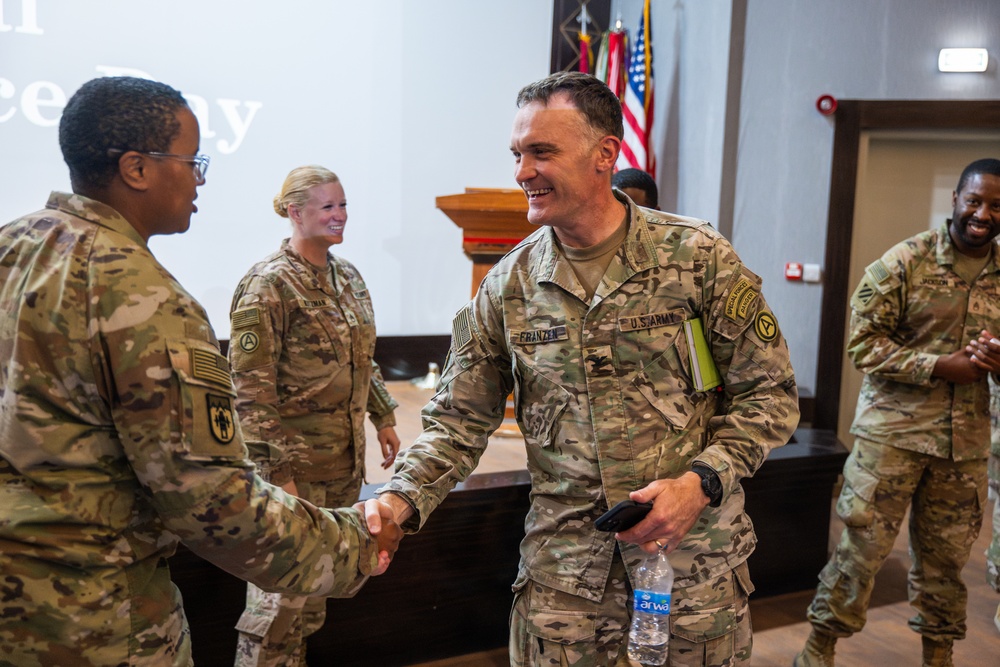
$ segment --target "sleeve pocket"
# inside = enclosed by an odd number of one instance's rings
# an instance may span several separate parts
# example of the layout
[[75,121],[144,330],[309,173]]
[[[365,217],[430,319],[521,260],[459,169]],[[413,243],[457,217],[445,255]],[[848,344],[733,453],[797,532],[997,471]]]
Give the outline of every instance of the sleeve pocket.
[[189,459],[204,461],[245,459],[247,454],[240,431],[235,410],[235,392],[232,383],[227,360],[211,345],[196,345],[189,341],[168,341],[172,369],[178,380],[180,396],[180,412],[178,416],[180,452]]

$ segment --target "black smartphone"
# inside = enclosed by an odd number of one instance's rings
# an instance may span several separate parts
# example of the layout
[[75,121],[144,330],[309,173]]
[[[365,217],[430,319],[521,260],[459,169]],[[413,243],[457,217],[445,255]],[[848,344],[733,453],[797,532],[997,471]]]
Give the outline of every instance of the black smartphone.
[[630,500],[624,500],[600,516],[595,522],[595,527],[599,530],[609,532],[621,532],[629,529],[641,521],[653,507],[652,502],[640,503]]

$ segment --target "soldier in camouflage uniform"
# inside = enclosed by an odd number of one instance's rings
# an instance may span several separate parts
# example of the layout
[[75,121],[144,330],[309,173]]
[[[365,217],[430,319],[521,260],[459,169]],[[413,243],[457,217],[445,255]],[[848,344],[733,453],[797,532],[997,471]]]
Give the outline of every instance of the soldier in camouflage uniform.
[[[506,397],[513,391],[518,422],[525,438],[532,491],[511,618],[512,665],[629,665],[624,646],[631,615],[630,570],[657,548],[668,548],[676,573],[670,645],[670,665],[741,665],[749,663],[752,638],[746,597],[752,590],[745,562],[756,544],[740,481],[754,473],[772,449],[785,444],[798,422],[797,395],[786,345],[762,296],[760,279],[743,265],[729,243],[705,222],[641,208],[610,185],[622,138],[621,106],[612,92],[595,77],[563,72],[526,87],[520,94],[511,145],[516,164],[515,177],[528,196],[530,221],[541,226],[489,271],[473,301],[454,319],[450,354],[437,394],[424,410],[424,433],[398,459],[394,476],[367,505],[371,514],[387,503],[407,530],[417,530],[453,487],[473,471],[493,431],[503,422]],[[594,521],[610,507],[627,498],[655,503],[650,515],[631,530],[616,535],[595,530]],[[699,366],[714,361],[725,385],[698,391]],[[699,361],[690,351],[700,321],[709,353]]]
[[858,438],[844,468],[844,482],[836,509],[845,526],[839,545],[820,575],[820,583],[808,614],[813,630],[795,666],[833,665],[834,640],[862,630],[875,576],[891,550],[907,507],[910,511],[910,549],[913,559],[909,580],[909,600],[918,612],[909,625],[922,636],[924,665],[952,665],[952,642],[965,636],[967,590],[960,576],[980,529],[986,497],[986,466],[990,437],[988,373],[1000,371],[1000,343],[990,332],[1000,332],[1000,263],[994,238],[1000,231],[1000,160],[979,160],[966,167],[953,194],[953,217],[944,225],[901,242],[868,267],[853,296],[848,352],[857,368],[865,373],[852,430]]
[[[276,213],[292,220],[292,235],[277,251],[252,267],[241,281],[234,295],[231,317],[232,331],[229,352],[238,399],[236,404],[245,437],[272,447],[277,462],[268,469],[269,480],[319,506],[337,507],[357,502],[364,476],[365,456],[364,416],[367,410],[376,428],[386,468],[391,466],[401,442],[395,432],[394,401],[389,394],[373,357],[376,335],[372,303],[364,281],[353,264],[328,252],[331,245],[342,243],[347,214],[344,190],[337,176],[323,167],[311,166],[296,168],[286,178],[280,194],[273,199]],[[247,608],[236,627],[240,633],[236,666],[283,667],[305,664],[305,638],[323,627],[327,603],[324,598],[306,598],[266,592],[249,583]]]
[[60,143],[76,194],[52,193],[46,208],[0,228],[0,586],[0,665],[22,667],[41,665],[191,665],[190,636],[179,595],[166,563],[179,542],[226,571],[267,588],[305,595],[346,595],[386,566],[401,532],[392,528],[373,540],[356,509],[324,511],[282,492],[256,476],[235,417],[229,368],[202,308],[151,254],[146,243],[151,235],[186,231],[208,160],[198,155],[198,123],[179,92],[160,83],[123,77],[89,81],[68,101],[60,125]]
[[[992,528],[993,532],[990,544],[987,551],[987,583],[1000,594],[1000,386],[991,381],[991,417],[992,421],[991,440],[991,450],[988,465],[988,481],[993,501]],[[994,623],[1000,631],[1000,603],[994,616]]]

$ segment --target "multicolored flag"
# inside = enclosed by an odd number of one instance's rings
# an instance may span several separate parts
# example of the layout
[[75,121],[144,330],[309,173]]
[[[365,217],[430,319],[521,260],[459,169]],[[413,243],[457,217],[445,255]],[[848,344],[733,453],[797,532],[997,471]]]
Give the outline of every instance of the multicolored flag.
[[625,89],[625,82],[627,38],[626,32],[620,29],[620,21],[619,26],[614,30],[606,31],[602,37],[595,66],[595,76],[606,83],[611,90],[621,99]]
[[653,97],[652,39],[650,27],[650,0],[645,0],[643,15],[641,16],[627,74],[627,81],[623,104],[624,130],[624,138],[617,165],[619,169],[631,167],[641,169],[656,178],[656,161],[651,139],[651,131],[654,116]]

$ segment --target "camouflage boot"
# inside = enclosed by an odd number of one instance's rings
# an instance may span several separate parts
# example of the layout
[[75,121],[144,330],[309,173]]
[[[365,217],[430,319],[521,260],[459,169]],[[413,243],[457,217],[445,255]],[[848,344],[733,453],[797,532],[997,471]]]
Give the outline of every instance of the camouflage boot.
[[803,649],[795,658],[793,662],[793,667],[834,667],[834,648],[837,638],[813,629]]
[[947,640],[945,641],[936,641],[926,637],[922,637],[922,667],[954,667],[952,656],[952,642]]

